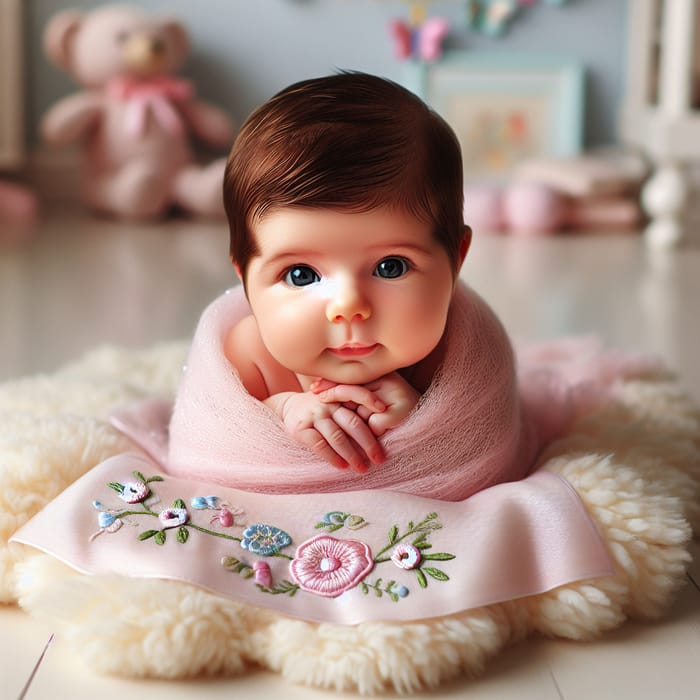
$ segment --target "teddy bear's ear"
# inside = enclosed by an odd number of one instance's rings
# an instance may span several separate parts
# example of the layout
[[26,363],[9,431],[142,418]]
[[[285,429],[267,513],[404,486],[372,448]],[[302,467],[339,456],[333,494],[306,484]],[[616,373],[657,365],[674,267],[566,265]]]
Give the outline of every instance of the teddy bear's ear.
[[76,10],[69,9],[52,16],[43,34],[43,45],[46,55],[57,65],[64,70],[71,71],[71,45],[83,21],[83,14]]
[[169,19],[164,21],[163,26],[173,44],[175,51],[175,55],[178,64],[183,62],[190,52],[190,43],[188,33],[183,24],[178,21]]

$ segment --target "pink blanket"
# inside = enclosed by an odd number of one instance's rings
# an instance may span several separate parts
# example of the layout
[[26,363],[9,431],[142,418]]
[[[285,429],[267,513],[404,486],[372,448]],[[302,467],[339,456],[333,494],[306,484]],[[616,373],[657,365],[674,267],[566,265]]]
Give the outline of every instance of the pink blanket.
[[[382,438],[389,461],[363,475],[330,467],[288,437],[274,414],[246,392],[223,353],[223,337],[248,308],[240,289],[218,299],[202,314],[172,415],[170,401],[146,401],[136,409],[118,414],[113,421],[156,460],[126,453],[106,461],[77,482],[16,534],[13,540],[37,547],[88,573],[113,573],[174,579],[194,583],[234,599],[308,619],[350,624],[368,620],[411,619],[435,616],[542,592],[572,581],[613,574],[611,558],[578,496],[561,477],[532,469],[539,450],[579,413],[608,398],[617,378],[659,369],[656,364],[627,355],[601,354],[595,344],[570,341],[544,345],[522,354],[517,372],[510,343],[495,315],[473,291],[461,286],[448,317],[444,364],[412,414]],[[410,605],[386,606],[409,596]]]
[[522,480],[485,489],[464,502],[447,502],[382,491],[275,495],[248,492],[170,476],[144,455],[126,453],[108,459],[77,481],[14,535],[13,539],[48,553],[84,573],[170,579],[195,584],[237,601],[311,620],[347,624],[376,621],[425,619],[546,591],[572,581],[610,575],[615,571],[606,549],[574,490],[559,476],[542,470]]
[[[371,489],[388,489],[456,502],[492,485],[522,478],[531,468],[543,436],[530,414],[523,410],[510,343],[499,321],[480,297],[466,287],[460,288],[449,314],[444,365],[412,414],[382,438],[388,461],[363,475],[347,470],[334,469],[290,438],[272,411],[248,394],[223,353],[223,340],[229,329],[249,310],[241,289],[236,289],[216,300],[204,313],[196,332],[170,424],[170,445],[167,468],[174,476],[190,476],[241,489],[273,493],[309,493]],[[561,427],[571,413],[565,396],[559,394],[555,425],[540,420],[548,435]]]

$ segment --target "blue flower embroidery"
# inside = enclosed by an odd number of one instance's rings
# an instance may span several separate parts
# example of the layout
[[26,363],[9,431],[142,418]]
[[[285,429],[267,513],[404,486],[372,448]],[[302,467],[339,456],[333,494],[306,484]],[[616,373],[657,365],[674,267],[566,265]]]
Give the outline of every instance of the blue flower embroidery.
[[215,496],[199,496],[191,498],[191,507],[197,510],[203,510],[210,509],[215,510],[219,508],[219,497]]
[[242,548],[247,550],[254,554],[262,556],[272,556],[292,542],[290,535],[278,528],[274,526],[263,524],[253,524],[244,530],[241,542]]

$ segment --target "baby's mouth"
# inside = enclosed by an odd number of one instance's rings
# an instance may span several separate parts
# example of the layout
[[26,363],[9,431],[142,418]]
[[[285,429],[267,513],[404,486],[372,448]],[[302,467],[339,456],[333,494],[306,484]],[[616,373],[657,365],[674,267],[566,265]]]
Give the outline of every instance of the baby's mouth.
[[335,348],[328,348],[329,352],[341,358],[351,358],[364,357],[370,355],[378,346],[378,342],[370,345],[358,343],[348,343]]

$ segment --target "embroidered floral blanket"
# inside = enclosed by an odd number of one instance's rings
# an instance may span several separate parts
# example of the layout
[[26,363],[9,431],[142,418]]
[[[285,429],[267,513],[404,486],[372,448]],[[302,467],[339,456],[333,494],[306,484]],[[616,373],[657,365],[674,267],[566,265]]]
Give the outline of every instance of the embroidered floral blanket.
[[130,452],[110,458],[79,479],[15,534],[13,541],[37,547],[86,574],[117,574],[178,580],[206,588],[228,598],[304,619],[349,624],[373,620],[411,620],[435,617],[550,590],[565,583],[614,574],[611,558],[577,494],[561,476],[541,470],[520,481],[492,486],[461,502],[448,502],[380,490],[298,495],[272,495],[242,491],[169,476],[151,457]]

